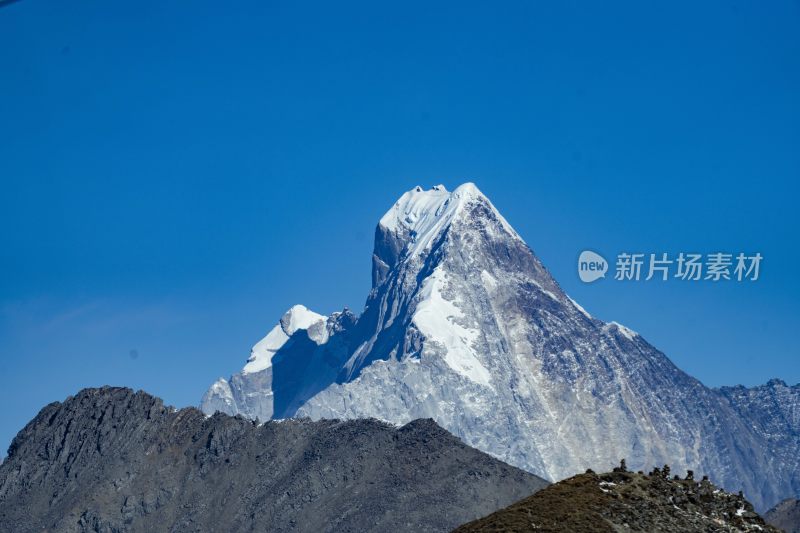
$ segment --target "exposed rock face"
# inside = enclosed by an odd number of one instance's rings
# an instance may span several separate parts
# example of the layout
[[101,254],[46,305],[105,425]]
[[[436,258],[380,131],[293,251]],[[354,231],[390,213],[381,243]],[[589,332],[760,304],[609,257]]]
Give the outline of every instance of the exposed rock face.
[[710,389],[686,374],[638,334],[617,323],[595,319],[568,297],[527,245],[475,186],[467,183],[450,193],[440,186],[425,191],[420,188],[405,193],[377,224],[373,257],[373,286],[361,316],[340,312],[298,330],[270,355],[270,366],[253,372],[253,366],[213,385],[201,402],[206,414],[217,410],[256,418],[306,416],[313,419],[374,417],[399,424],[428,416],[468,444],[551,480],[563,479],[593,466],[610,467],[623,455],[633,469],[670,462],[676,470],[692,469],[709,473],[711,479],[732,491],[743,489],[759,510],[800,492],[800,387],[769,385],[753,389]]
[[758,442],[758,446],[743,452],[750,455],[753,463],[762,465],[765,474],[789,481],[785,490],[771,489],[772,482],[757,474],[754,474],[761,491],[768,495],[763,502],[759,501],[757,507],[762,510],[786,497],[800,497],[800,415],[800,384],[789,386],[781,380],[773,379],[764,385],[748,388],[741,386],[717,389],[724,402],[733,409],[737,417],[748,424],[748,429]]
[[483,518],[464,525],[454,531],[460,533],[497,532],[533,532],[594,533],[626,531],[639,531],[652,533],[695,532],[779,532],[775,528],[767,525],[748,501],[738,496],[722,491],[707,481],[668,479],[661,470],[647,475],[618,471],[599,475],[592,473],[581,474],[555,484],[523,500]]
[[0,531],[22,533],[38,531],[73,532],[365,531],[447,531],[459,524],[510,503],[547,484],[543,480],[466,446],[430,420],[417,420],[399,429],[374,420],[312,422],[303,419],[257,425],[247,419],[219,414],[209,418],[193,407],[176,411],[150,395],[121,388],[86,389],[63,403],[48,404],[15,438],[0,469]]
[[783,501],[765,513],[764,517],[767,522],[772,525],[783,530],[787,533],[800,533],[800,499],[795,498],[791,498]]

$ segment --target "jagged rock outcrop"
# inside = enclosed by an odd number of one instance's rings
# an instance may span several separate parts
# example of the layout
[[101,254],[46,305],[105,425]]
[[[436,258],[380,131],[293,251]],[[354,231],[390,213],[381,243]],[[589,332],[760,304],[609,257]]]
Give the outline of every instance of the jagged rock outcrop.
[[15,438],[0,469],[0,532],[192,532],[283,531],[332,532],[355,531],[446,531],[463,522],[508,504],[547,484],[542,480],[465,445],[430,420],[418,420],[397,428],[375,420],[327,421],[292,420],[258,425],[247,419],[219,414],[208,418],[195,408],[176,410],[163,405],[162,401],[145,393],[123,388],[87,389],[61,403],[48,404]]
[[621,531],[635,531],[653,533],[695,532],[771,532],[778,533],[777,529],[768,525],[754,510],[752,505],[742,497],[722,491],[706,480],[698,482],[690,479],[668,478],[659,468],[648,474],[617,471],[600,475],[589,472],[564,480],[510,506],[458,528],[453,533],[507,532],[512,533],[534,532],[539,533],[613,533]]
[[450,192],[442,187],[408,190],[382,218],[376,228],[371,292],[359,317],[347,311],[305,321],[294,318],[308,316],[306,308],[292,308],[280,323],[303,322],[290,336],[280,324],[264,341],[272,351],[255,350],[243,371],[216,383],[204,396],[201,409],[210,414],[217,410],[261,419],[306,416],[316,419],[373,417],[400,424],[422,417],[431,418],[470,445],[551,480],[563,479],[591,467],[612,467],[620,455],[628,458],[631,469],[669,462],[677,470],[691,469],[708,473],[712,480],[733,491],[743,490],[759,510],[800,492],[800,430],[800,387],[771,386],[712,390],[682,371],[640,335],[619,324],[594,318],[565,294],[535,254],[474,184],[465,184]]

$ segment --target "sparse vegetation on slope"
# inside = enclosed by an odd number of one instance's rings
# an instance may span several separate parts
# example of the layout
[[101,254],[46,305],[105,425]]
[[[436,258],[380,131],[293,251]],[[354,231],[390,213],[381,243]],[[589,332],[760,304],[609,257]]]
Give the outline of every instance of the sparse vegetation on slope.
[[454,531],[458,533],[519,532],[558,532],[583,533],[632,531],[653,533],[660,532],[778,532],[753,511],[753,506],[741,496],[728,493],[716,487],[706,479],[696,482],[691,474],[682,479],[670,476],[669,468],[655,469],[649,474],[628,472],[623,466],[612,472],[598,475],[590,471],[564,480],[489,516],[464,525]]

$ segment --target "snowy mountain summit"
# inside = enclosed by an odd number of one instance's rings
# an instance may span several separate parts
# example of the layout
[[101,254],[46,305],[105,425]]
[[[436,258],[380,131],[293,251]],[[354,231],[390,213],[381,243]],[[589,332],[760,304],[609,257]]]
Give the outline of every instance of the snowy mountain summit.
[[295,305],[253,350],[242,372],[214,383],[202,399],[203,412],[219,411],[261,419],[296,417],[347,419],[373,417],[401,425],[417,418],[431,418],[470,445],[553,481],[593,468],[610,468],[623,457],[637,470],[668,463],[678,470],[689,468],[706,475],[729,490],[742,490],[761,509],[800,492],[800,385],[790,387],[777,380],[753,389],[709,389],[674,366],[668,358],[627,327],[595,319],[567,296],[523,240],[474,184],[467,183],[450,192],[442,186],[408,191],[384,214],[376,228],[371,288],[364,311],[357,317],[348,310],[325,317]]

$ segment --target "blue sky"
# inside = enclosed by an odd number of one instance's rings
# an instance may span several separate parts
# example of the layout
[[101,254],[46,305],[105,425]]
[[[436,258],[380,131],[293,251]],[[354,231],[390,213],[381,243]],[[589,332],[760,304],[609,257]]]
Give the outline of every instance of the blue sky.
[[[797,2],[543,3],[377,3],[202,2],[68,2],[24,0],[0,8],[0,376],[0,448],[44,405],[91,385],[113,384],[142,388],[177,405],[196,404],[209,383],[242,367],[250,348],[291,304],[302,303],[319,312],[362,308],[369,287],[372,234],[377,220],[405,189],[475,181],[532,247],[568,292],[595,316],[629,325],[707,385],[758,384],[772,377],[800,382],[797,194],[800,165],[800,6]],[[620,252],[758,251],[764,255],[760,280],[754,283],[580,283],[574,263],[586,247],[610,256]]]

